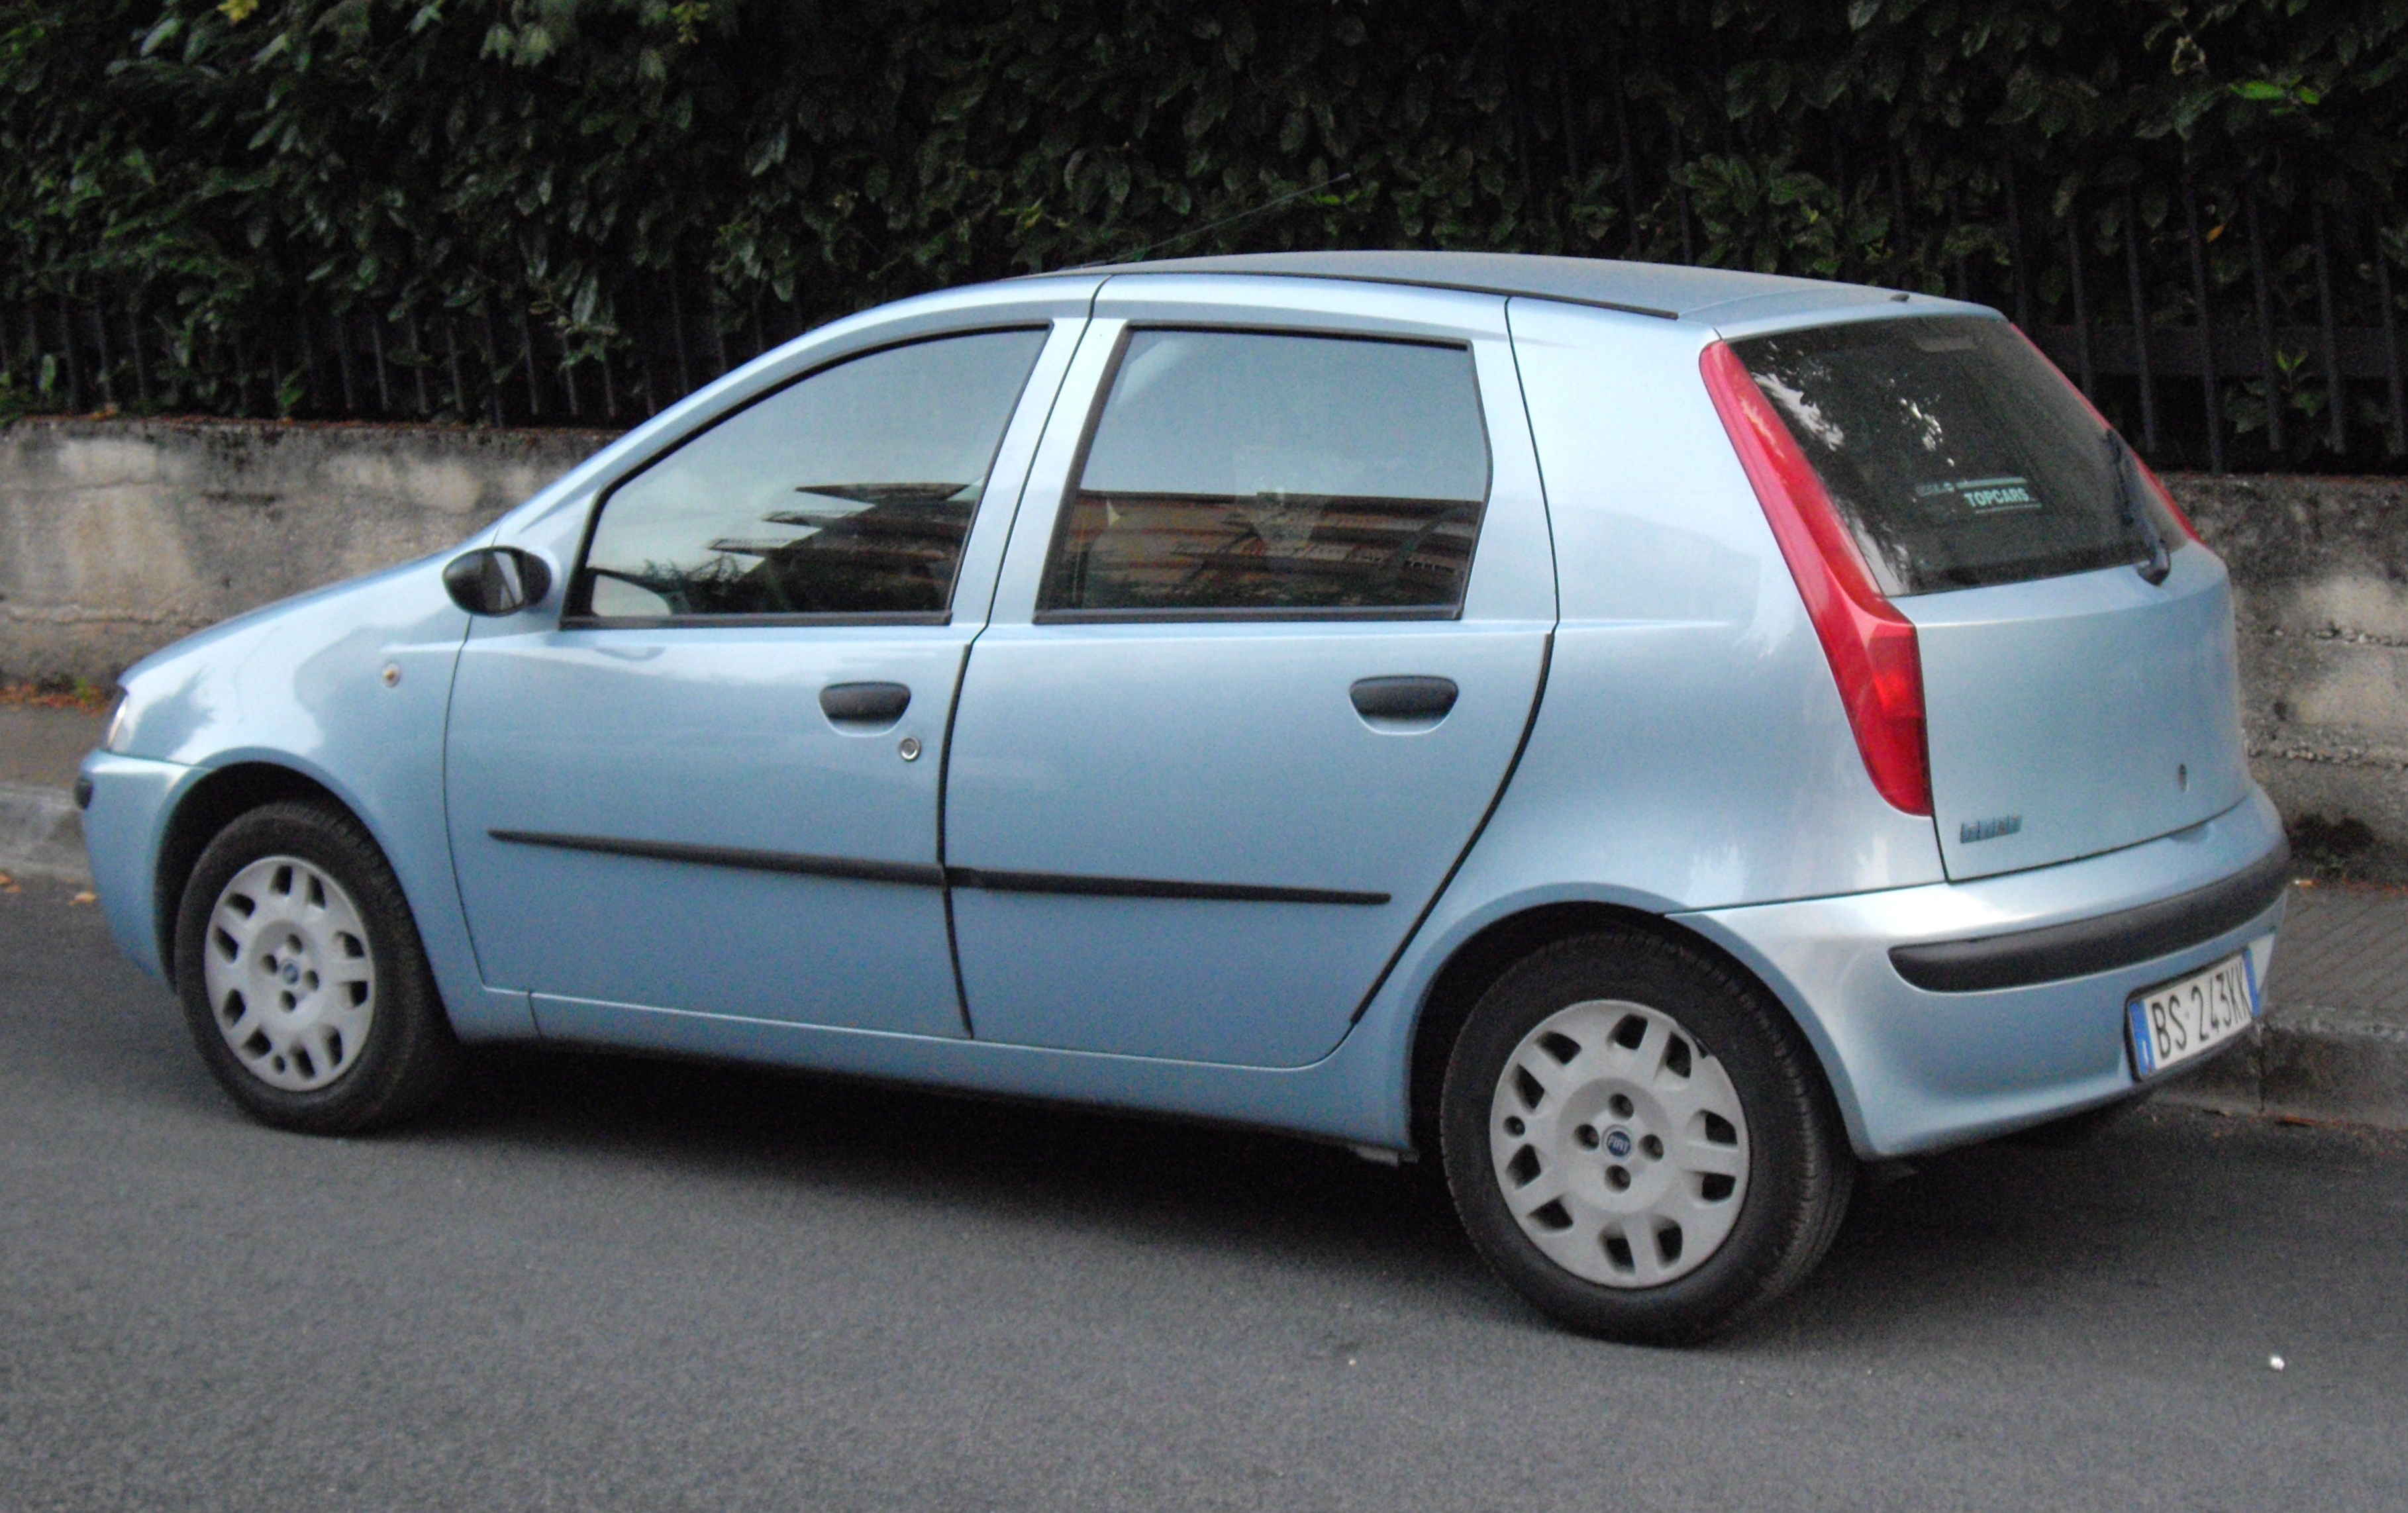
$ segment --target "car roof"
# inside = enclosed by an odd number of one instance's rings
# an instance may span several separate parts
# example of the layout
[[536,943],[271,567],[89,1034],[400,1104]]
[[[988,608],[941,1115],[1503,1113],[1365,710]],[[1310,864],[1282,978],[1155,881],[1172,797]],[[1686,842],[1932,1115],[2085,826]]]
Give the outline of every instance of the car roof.
[[1789,312],[1840,308],[1906,300],[1899,292],[1806,278],[1713,267],[1544,255],[1466,251],[1357,250],[1217,255],[1093,266],[1077,271],[1119,277],[1161,274],[1265,275],[1408,285],[1563,301],[1678,321],[1716,319],[1743,302],[1775,301]]

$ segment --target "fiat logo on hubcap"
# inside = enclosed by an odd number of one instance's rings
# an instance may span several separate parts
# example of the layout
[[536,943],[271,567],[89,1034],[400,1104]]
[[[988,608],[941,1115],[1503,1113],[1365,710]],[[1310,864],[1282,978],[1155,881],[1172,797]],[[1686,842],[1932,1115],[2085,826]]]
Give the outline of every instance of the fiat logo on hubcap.
[[1617,1159],[1628,1157],[1632,1149],[1632,1139],[1626,1130],[1615,1128],[1609,1133],[1604,1141],[1604,1148],[1611,1156]]

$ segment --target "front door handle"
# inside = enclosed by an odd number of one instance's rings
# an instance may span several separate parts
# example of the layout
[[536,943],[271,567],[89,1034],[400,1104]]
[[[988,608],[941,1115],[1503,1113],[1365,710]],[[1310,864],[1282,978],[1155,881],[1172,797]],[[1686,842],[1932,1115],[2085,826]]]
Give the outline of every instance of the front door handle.
[[1448,715],[1460,693],[1456,683],[1445,678],[1423,676],[1396,676],[1362,678],[1352,684],[1349,696],[1355,709],[1364,719],[1435,722]]
[[867,681],[833,684],[823,689],[818,698],[824,713],[832,723],[887,727],[900,719],[908,708],[911,698],[910,688],[897,683]]

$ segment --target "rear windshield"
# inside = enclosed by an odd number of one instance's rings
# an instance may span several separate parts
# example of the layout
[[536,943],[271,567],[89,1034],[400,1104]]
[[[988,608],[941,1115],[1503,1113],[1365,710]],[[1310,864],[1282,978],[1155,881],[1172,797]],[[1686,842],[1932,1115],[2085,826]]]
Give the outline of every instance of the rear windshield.
[[2003,321],[1977,317],[1930,317],[1860,322],[1736,342],[1732,349],[1777,407],[1857,539],[1883,591],[1893,596],[2019,581],[2136,563],[2150,556],[2149,522],[2138,514],[2145,497],[2113,435],[2103,431],[2065,379]]

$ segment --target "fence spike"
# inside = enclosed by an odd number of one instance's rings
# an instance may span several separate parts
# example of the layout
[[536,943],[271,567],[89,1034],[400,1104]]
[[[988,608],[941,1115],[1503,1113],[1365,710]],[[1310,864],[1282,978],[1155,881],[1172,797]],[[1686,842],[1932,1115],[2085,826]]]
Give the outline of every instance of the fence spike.
[[479,296],[479,313],[483,337],[482,355],[484,359],[483,385],[487,393],[487,407],[493,424],[498,427],[506,424],[502,397],[501,375],[507,370],[500,365],[498,339],[493,318],[490,293],[481,290]]
[[523,307],[515,310],[515,319],[521,345],[521,354],[524,368],[528,399],[528,411],[531,421],[541,420],[541,406],[538,372],[533,351],[533,343],[527,313]]
[[667,278],[672,323],[672,330],[681,395],[692,393],[695,388],[688,350],[676,268],[672,264]]
[[369,326],[379,397],[379,416],[389,416],[392,412],[387,364],[381,335],[384,318],[372,313]]
[[137,405],[147,412],[152,405],[148,359],[144,347],[140,288],[130,289],[125,299],[129,352],[135,375]]
[[2032,327],[2031,283],[2025,260],[2023,231],[2013,152],[2011,149],[2003,154],[2002,188],[2005,195],[2010,242],[2010,264],[2017,325],[2028,333]]
[[[1969,299],[1969,278],[1963,251],[1959,244],[1951,252],[1951,268],[1954,297],[1962,300]],[[1953,240],[1963,225],[1960,186],[1952,182],[1948,190],[1949,237]]]
[[112,410],[118,408],[112,376],[113,361],[108,337],[107,323],[99,304],[96,300],[87,309],[95,337],[98,359],[97,382],[104,406]]
[[2153,455],[2160,450],[2149,339],[2149,327],[2145,283],[2140,248],[2141,233],[2136,196],[2128,184],[2122,193],[2123,227],[2133,334],[2137,363],[2144,450]]
[[415,383],[418,414],[424,419],[432,413],[426,373],[426,359],[419,319],[413,310],[407,320],[407,331],[410,345],[409,361]]
[[2273,311],[2262,236],[2260,231],[2255,185],[2244,191],[2244,212],[2250,239],[2256,308],[2260,346],[2260,369],[2264,383],[2268,446],[2278,462],[2285,449],[2284,426],[2284,404],[2277,354]]
[[76,348],[71,309],[66,293],[63,290],[58,298],[58,311],[63,350],[68,381],[69,407],[71,411],[79,412],[84,408],[80,364]]
[[315,347],[306,303],[296,304],[295,310],[301,353],[304,407],[313,413],[319,408],[316,393],[318,367]]
[[2348,435],[2345,385],[2340,364],[2328,242],[2326,210],[2321,201],[2312,202],[2312,229],[2324,364],[2328,382],[2329,440],[2335,454],[2345,454],[2348,449]]
[[2213,341],[2214,325],[2204,241],[2201,235],[2195,183],[2186,164],[2182,180],[2202,378],[2202,398],[2207,425],[2211,473],[2220,475],[2226,472],[2222,421]]
[[346,419],[356,417],[358,408],[351,360],[351,312],[337,304],[329,307],[329,328],[333,338],[343,403],[343,412]]
[[469,423],[469,407],[464,387],[459,347],[456,335],[456,319],[449,311],[442,317],[452,396],[452,411],[461,423]]
[[1626,204],[1627,252],[1634,260],[1641,256],[1640,204],[1633,150],[1618,43],[1609,36],[1608,47],[1609,81],[1618,143],[1620,173]]
[[2386,371],[2389,429],[2386,443],[2388,455],[2396,457],[2408,450],[2408,404],[2403,404],[2403,377],[2387,253],[2378,229],[2374,241],[2374,265],[2383,318],[2382,322]]
[[2086,394],[2097,398],[2097,379],[2093,357],[2090,322],[2086,297],[2082,250],[2080,205],[2077,199],[2071,206],[2068,227],[2068,242],[2071,291],[2075,323],[2077,362],[2080,384]]

